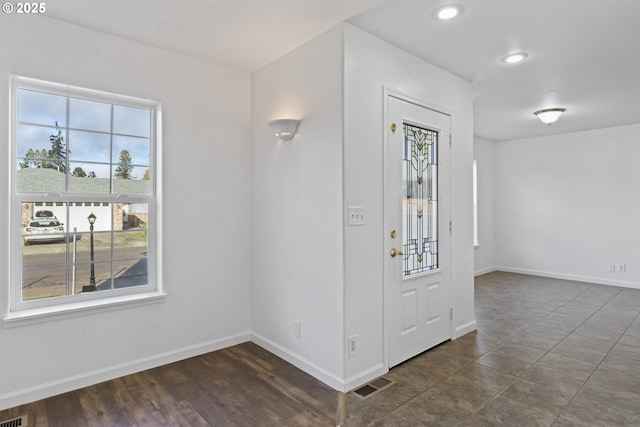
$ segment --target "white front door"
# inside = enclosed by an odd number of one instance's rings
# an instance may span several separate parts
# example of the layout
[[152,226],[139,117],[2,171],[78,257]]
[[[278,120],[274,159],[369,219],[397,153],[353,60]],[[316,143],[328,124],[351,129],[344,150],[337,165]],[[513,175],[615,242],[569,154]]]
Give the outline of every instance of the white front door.
[[387,115],[386,119],[385,186],[385,261],[384,265],[385,285],[385,317],[389,367],[394,366],[446,340],[451,338],[450,241],[451,193],[450,116],[398,95],[386,94]]

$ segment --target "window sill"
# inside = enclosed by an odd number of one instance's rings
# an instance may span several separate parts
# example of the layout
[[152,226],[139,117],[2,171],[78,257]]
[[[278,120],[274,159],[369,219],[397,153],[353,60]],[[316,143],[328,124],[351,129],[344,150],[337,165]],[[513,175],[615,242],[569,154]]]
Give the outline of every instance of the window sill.
[[22,310],[9,314],[3,318],[3,328],[9,328],[13,327],[76,317],[83,315],[106,312],[124,308],[135,307],[156,303],[163,302],[167,294],[160,292],[150,292],[146,293],[113,297],[96,300],[65,304],[34,309]]

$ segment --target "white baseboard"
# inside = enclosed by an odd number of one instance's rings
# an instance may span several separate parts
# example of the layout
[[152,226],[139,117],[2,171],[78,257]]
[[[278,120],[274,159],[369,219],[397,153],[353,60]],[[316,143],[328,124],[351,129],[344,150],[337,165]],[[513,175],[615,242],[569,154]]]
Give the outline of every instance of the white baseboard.
[[454,340],[476,330],[477,330],[477,323],[475,319],[474,320],[465,324],[456,327],[455,330],[454,336],[451,338],[454,339]]
[[322,382],[339,391],[344,391],[344,381],[335,375],[319,367],[315,364],[307,359],[296,353],[258,334],[251,334],[251,341],[284,360],[288,362]]
[[344,383],[345,384],[344,391],[346,392],[357,388],[389,372],[389,370],[387,366],[381,363],[375,366],[374,366],[369,369],[351,377],[346,379]]
[[500,271],[521,274],[531,275],[568,280],[605,285],[615,286],[627,288],[640,289],[640,283],[636,282],[616,280],[606,279],[608,278],[593,277],[569,274],[544,271],[498,266],[495,271]]
[[498,269],[497,267],[490,267],[488,268],[482,269],[475,271],[474,272],[474,277],[476,277],[480,275],[491,273],[499,270]]
[[250,341],[250,334],[246,332],[241,334],[188,346],[167,352],[96,370],[18,390],[13,392],[0,395],[0,410],[3,410],[50,397],[124,376],[182,360],[192,357],[215,351],[245,342]]
[[326,371],[305,358],[258,334],[252,334],[252,342],[253,342],[319,380],[338,391],[347,392],[364,384],[388,372],[388,367],[381,363],[347,379],[342,379],[337,376]]

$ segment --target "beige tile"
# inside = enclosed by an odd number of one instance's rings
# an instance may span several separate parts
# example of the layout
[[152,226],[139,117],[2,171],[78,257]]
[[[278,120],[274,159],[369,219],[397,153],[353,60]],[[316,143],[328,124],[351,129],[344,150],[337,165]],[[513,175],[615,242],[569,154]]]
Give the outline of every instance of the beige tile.
[[610,351],[614,345],[611,341],[605,340],[601,340],[597,338],[581,335],[577,333],[572,333],[563,340],[561,344],[565,344],[573,346],[589,348],[597,351],[606,353]]
[[562,411],[575,395],[575,392],[568,390],[564,390],[557,388],[553,388],[522,379],[518,379],[505,390],[502,395],[522,403],[559,415]]
[[601,383],[590,381],[579,391],[578,398],[589,402],[606,406],[626,416],[640,417],[640,395]]
[[366,403],[351,404],[352,415],[347,407],[349,426],[526,426],[530,425],[591,426],[640,425],[640,317],[640,291],[547,278],[496,272],[476,278],[476,315],[480,330],[454,341],[448,342],[390,371],[387,376],[398,382],[396,394],[379,394]]
[[620,324],[614,324],[602,321],[598,322],[592,318],[578,327],[574,332],[580,335],[596,338],[607,341],[613,342],[617,342],[624,332],[626,328]]
[[640,370],[638,370],[636,364],[636,369],[630,370],[619,370],[604,366],[599,366],[589,379],[589,383],[594,385],[603,384],[620,390],[627,391],[640,395]]
[[574,376],[572,371],[564,371],[537,364],[526,371],[521,377],[521,378],[544,386],[550,388],[558,390],[566,394],[575,394],[582,386],[585,382],[587,376],[582,375],[578,377]]
[[537,364],[551,368],[556,369],[560,375],[567,375],[574,378],[587,379],[596,368],[597,364],[581,361],[551,352],[548,353],[538,360]]
[[555,310],[558,313],[566,314],[579,317],[583,319],[586,319],[592,315],[600,309],[600,305],[595,304],[580,302],[573,300]]
[[517,376],[534,364],[537,360],[545,354],[545,350],[517,343],[508,342],[498,346],[478,359],[476,363],[499,371],[508,374]]
[[488,367],[476,363],[472,363],[458,370],[455,374],[448,378],[448,381],[454,382],[460,384],[476,385],[485,388],[494,392],[499,393],[509,386],[512,382],[516,380],[515,376],[503,373]]
[[640,363],[640,348],[620,344],[616,344],[601,363],[601,366],[623,371],[636,372]]
[[553,353],[569,357],[574,359],[591,363],[596,364],[600,363],[606,356],[608,354],[605,352],[600,352],[589,348],[576,346],[568,344],[560,344],[552,350]]
[[538,325],[548,328],[564,332],[570,332],[585,322],[585,319],[582,317],[565,314],[557,312],[553,312],[544,318],[535,323]]
[[[363,399],[351,393],[346,394],[346,425],[351,426],[368,425],[373,422],[382,418],[403,404],[418,396],[422,392],[410,385],[402,383],[396,384],[377,393],[365,399]],[[386,374],[385,378],[390,378]]]
[[[410,419],[402,415],[397,412],[393,412],[381,419],[369,425],[369,427],[420,427],[425,425],[420,422]],[[347,426],[352,426],[356,427],[362,424],[347,424]]]
[[509,340],[509,342],[521,344],[526,345],[548,351],[555,347],[555,346],[559,344],[560,340],[549,338],[541,337],[541,336],[524,333],[515,336]]
[[476,363],[480,364],[487,367],[492,368],[503,373],[515,376],[517,376],[521,374],[531,367],[535,363],[530,359],[517,357],[510,355],[506,355],[498,353],[489,352],[478,359]]
[[463,359],[468,361],[472,361],[489,351],[494,347],[483,345],[481,339],[479,339],[477,332],[473,332],[452,341],[449,341],[431,350],[434,353],[442,353],[447,358],[452,358]]
[[517,426],[521,427],[532,426],[549,426],[555,421],[557,414],[525,404],[509,398],[503,395],[500,395],[486,406],[475,414],[474,416],[495,426]]
[[485,404],[494,397],[495,393],[485,388],[476,385],[460,384],[450,381],[445,381],[431,388],[399,408],[397,412],[409,418],[421,422],[427,425],[451,425],[462,421]]
[[550,339],[554,339],[558,341],[562,340],[568,335],[570,331],[564,331],[555,329],[539,323],[535,323],[524,331],[524,333],[539,336]]
[[618,343],[629,346],[640,348],[640,333],[633,332],[635,333],[633,334],[626,333],[619,339]]

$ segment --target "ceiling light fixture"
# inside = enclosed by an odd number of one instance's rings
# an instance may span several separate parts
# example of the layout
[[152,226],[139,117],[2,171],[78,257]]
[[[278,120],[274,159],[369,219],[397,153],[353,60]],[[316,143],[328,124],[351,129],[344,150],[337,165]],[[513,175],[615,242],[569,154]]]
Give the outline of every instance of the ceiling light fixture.
[[533,113],[544,123],[550,125],[557,121],[558,119],[566,110],[565,108],[553,108],[547,109],[539,110]]
[[462,14],[464,10],[464,6],[457,4],[449,4],[440,7],[435,10],[432,15],[435,19],[442,20],[449,20],[454,18]]
[[500,60],[504,63],[506,63],[511,64],[518,63],[524,60],[528,57],[528,54],[523,52],[514,52],[516,53],[511,53],[505,56]]

